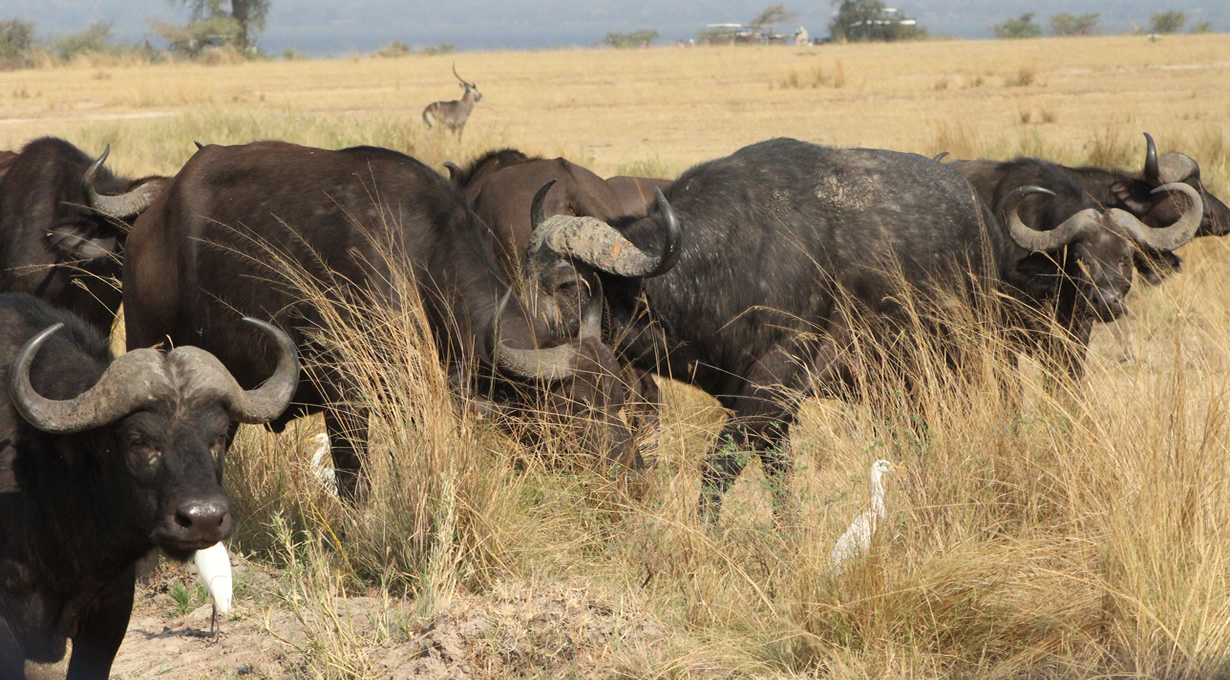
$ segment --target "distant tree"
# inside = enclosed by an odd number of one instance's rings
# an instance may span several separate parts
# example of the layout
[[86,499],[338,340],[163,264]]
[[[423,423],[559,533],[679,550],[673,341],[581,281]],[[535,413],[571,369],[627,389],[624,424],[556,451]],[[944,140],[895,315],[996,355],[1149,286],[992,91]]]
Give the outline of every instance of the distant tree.
[[648,44],[659,37],[659,33],[655,30],[646,29],[627,33],[609,33],[598,43],[616,48],[633,48]]
[[1081,15],[1065,14],[1059,14],[1051,16],[1051,26],[1053,35],[1060,36],[1085,36],[1097,34],[1099,13],[1090,13]]
[[832,4],[839,7],[834,19],[829,25],[830,34],[833,39],[851,41],[891,41],[917,39],[926,36],[926,31],[918,26],[914,20],[907,19],[901,10],[887,10],[883,2],[876,0],[832,0]]
[[116,48],[110,43],[111,31],[113,26],[112,22],[97,21],[84,31],[52,40],[52,49],[61,60],[68,60],[78,54],[101,53],[112,52]]
[[1149,32],[1157,34],[1166,34],[1179,32],[1187,21],[1187,17],[1186,13],[1176,10],[1168,10],[1161,12],[1155,13],[1151,15]]
[[848,40],[852,39],[850,32],[851,27],[867,25],[876,20],[883,12],[885,8],[884,4],[878,0],[832,0],[832,5],[839,5],[837,13],[829,26],[830,36],[836,40]]
[[1189,32],[1195,34],[1211,33],[1213,29],[1211,21],[1203,21],[1194,25],[1193,25]]
[[1026,39],[1039,37],[1042,33],[1042,28],[1038,25],[1033,23],[1034,12],[1025,13],[1014,19],[1009,19],[992,27],[995,36],[1000,39]]
[[0,21],[0,70],[10,70],[28,67],[32,64],[31,52],[34,46],[34,24],[14,18],[7,20]]
[[787,9],[783,4],[778,4],[767,8],[756,17],[749,22],[746,26],[756,32],[765,32],[772,28],[777,24],[794,22],[798,17],[797,13]]
[[215,17],[193,20],[184,26],[154,19],[148,20],[152,30],[168,43],[171,52],[191,59],[197,58],[206,47],[228,44],[237,45],[240,28],[238,24],[231,16],[221,15]]
[[253,43],[251,34],[265,27],[265,23],[270,7],[270,0],[169,0],[172,5],[184,5],[190,9],[193,22],[228,17],[233,20],[238,28],[234,35],[234,45],[242,50],[249,48]]
[[376,51],[376,56],[388,58],[397,58],[413,54],[412,48],[401,42],[400,39],[394,39],[390,44]]

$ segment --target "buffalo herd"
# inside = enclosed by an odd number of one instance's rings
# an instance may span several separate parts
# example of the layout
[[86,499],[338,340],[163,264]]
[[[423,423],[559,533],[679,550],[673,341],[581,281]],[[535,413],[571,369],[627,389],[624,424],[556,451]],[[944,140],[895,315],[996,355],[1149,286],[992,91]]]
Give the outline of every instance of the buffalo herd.
[[[834,148],[786,138],[764,141],[696,166],[674,179],[601,177],[564,159],[534,158],[514,149],[496,150],[441,173],[400,152],[370,146],[327,151],[278,141],[202,146],[174,177],[123,178],[63,139],[43,138],[0,156],[0,371],[7,384],[0,417],[0,677],[24,678],[23,660],[58,661],[72,638],[69,678],[106,678],[128,623],[137,559],[156,548],[180,560],[227,537],[232,525],[221,483],[225,455],[238,423],[265,423],[275,431],[306,413],[323,413],[342,497],[362,504],[369,418],[343,360],[319,333],[327,304],[351,311],[347,326],[361,329],[367,320],[355,300],[397,311],[418,304],[460,407],[567,423],[582,453],[617,467],[637,468],[660,401],[654,376],[687,382],[715,397],[730,415],[703,463],[699,516],[716,523],[724,494],[753,453],[770,475],[789,475],[789,427],[807,395],[849,398],[891,365],[909,382],[909,366],[896,356],[905,336],[925,330],[954,371],[964,359],[941,312],[959,303],[1014,349],[1078,379],[1093,325],[1120,317],[1136,271],[1154,284],[1180,265],[1175,251],[1193,238],[1230,232],[1230,210],[1202,184],[1198,163],[1182,153],[1160,154],[1148,134],[1142,171],[1063,166],[1043,159],[951,161],[887,150]],[[106,338],[122,303],[128,353],[113,358]],[[287,267],[322,285],[313,296],[292,284]]]

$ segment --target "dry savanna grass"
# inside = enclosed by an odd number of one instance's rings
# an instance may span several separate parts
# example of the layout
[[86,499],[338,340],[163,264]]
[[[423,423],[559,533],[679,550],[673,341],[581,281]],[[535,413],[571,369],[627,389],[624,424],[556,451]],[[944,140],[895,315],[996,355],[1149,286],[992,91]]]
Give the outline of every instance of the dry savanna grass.
[[[414,305],[395,313],[362,301],[330,302],[328,282],[296,282],[330,309],[320,340],[338,348],[372,411],[371,494],[357,509],[342,506],[312,477],[302,439],[321,427],[313,418],[279,436],[245,428],[228,460],[227,484],[239,522],[232,549],[282,572],[267,594],[240,598],[238,617],[273,621],[272,610],[292,612],[297,636],[271,626],[296,677],[387,678],[388,649],[410,644],[424,624],[481,610],[487,624],[460,649],[468,676],[679,678],[776,677],[1224,677],[1230,673],[1230,363],[1230,252],[1225,242],[1205,238],[1184,248],[1185,268],[1161,286],[1134,288],[1131,318],[1096,329],[1087,376],[1075,386],[1026,359],[1019,369],[1004,364],[1002,347],[969,315],[948,319],[972,369],[958,379],[945,370],[924,333],[912,334],[911,385],[887,379],[868,386],[860,403],[808,399],[792,436],[794,510],[775,524],[766,480],[752,463],[727,498],[720,532],[707,531],[695,518],[701,458],[724,417],[714,400],[668,381],[662,427],[651,437],[658,466],[631,480],[576,462],[565,439],[526,445],[454,405]],[[1229,92],[1230,36],[1184,35],[1153,43],[1134,37],[777,48],[720,48],[502,53],[232,64],[67,68],[6,73],[0,85],[0,148],[14,148],[35,135],[58,134],[95,153],[110,142],[113,168],[134,174],[174,172],[200,142],[231,143],[274,138],[327,147],[370,143],[406,151],[435,166],[503,145],[570,158],[603,174],[670,175],[758,140],[784,135],[830,144],[1004,159],[1023,152],[1064,162],[1139,167],[1145,132],[1199,160],[1209,189],[1230,196]],[[888,516],[867,554],[838,578],[828,568],[830,546],[867,502],[869,465],[879,457],[910,466],[886,480]],[[426,103],[459,95],[449,64],[483,91],[462,141],[424,130],[418,116]],[[506,604],[559,593],[551,616],[518,618]],[[338,596],[373,596],[366,618],[338,615]],[[919,410],[904,409],[906,390],[919,397]],[[1005,394],[1003,375],[1021,388]]]

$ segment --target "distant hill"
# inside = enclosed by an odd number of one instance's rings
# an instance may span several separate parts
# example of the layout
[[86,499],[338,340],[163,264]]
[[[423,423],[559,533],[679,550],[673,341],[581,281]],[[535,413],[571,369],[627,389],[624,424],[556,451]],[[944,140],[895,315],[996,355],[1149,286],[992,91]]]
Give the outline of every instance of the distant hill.
[[[691,38],[708,23],[746,22],[772,3],[768,0],[699,0],[681,3],[665,3],[648,0],[454,0],[446,3],[397,0],[275,0],[267,29],[257,37],[259,46],[275,55],[291,47],[319,56],[372,51],[396,39],[418,48],[450,43],[462,50],[542,48],[594,44],[608,32],[628,32],[644,28],[658,30],[662,41]],[[992,25],[1025,12],[1036,12],[1035,22],[1046,27],[1052,14],[1099,12],[1102,33],[1120,33],[1148,24],[1150,14],[1163,9],[1177,9],[1189,13],[1188,26],[1204,21],[1211,22],[1215,31],[1230,31],[1230,3],[1223,0],[1116,0],[1110,3],[1087,0],[966,0],[958,10],[950,0],[890,0],[933,34],[967,38],[990,38]],[[153,38],[146,21],[151,17],[178,22],[186,19],[186,11],[163,0],[5,0],[0,19],[16,17],[35,22],[39,37],[80,31],[95,21],[112,21],[116,38],[131,41]],[[813,37],[825,36],[833,7],[826,1],[787,4]],[[798,26],[778,26],[783,33]]]

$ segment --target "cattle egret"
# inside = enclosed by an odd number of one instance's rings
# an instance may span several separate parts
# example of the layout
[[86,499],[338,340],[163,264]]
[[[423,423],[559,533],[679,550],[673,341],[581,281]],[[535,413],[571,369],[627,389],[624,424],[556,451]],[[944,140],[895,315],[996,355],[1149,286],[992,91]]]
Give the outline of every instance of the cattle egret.
[[330,441],[327,433],[320,433],[310,437],[305,440],[313,445],[310,463],[310,468],[313,475],[326,489],[337,496],[337,486],[336,477],[331,458],[326,461],[326,457],[330,455]]
[[233,581],[229,555],[223,543],[219,542],[209,548],[195,552],[194,562],[198,570],[199,577],[209,594],[213,604],[213,615],[211,619],[211,635],[214,634],[216,618],[219,613],[226,614],[230,609],[233,593]]
[[848,562],[860,556],[868,550],[879,520],[886,515],[883,500],[884,492],[882,477],[886,472],[904,470],[904,466],[897,465],[885,460],[878,460],[870,467],[870,479],[871,497],[869,507],[856,517],[835,544],[831,554],[830,566],[834,574],[840,574]]

